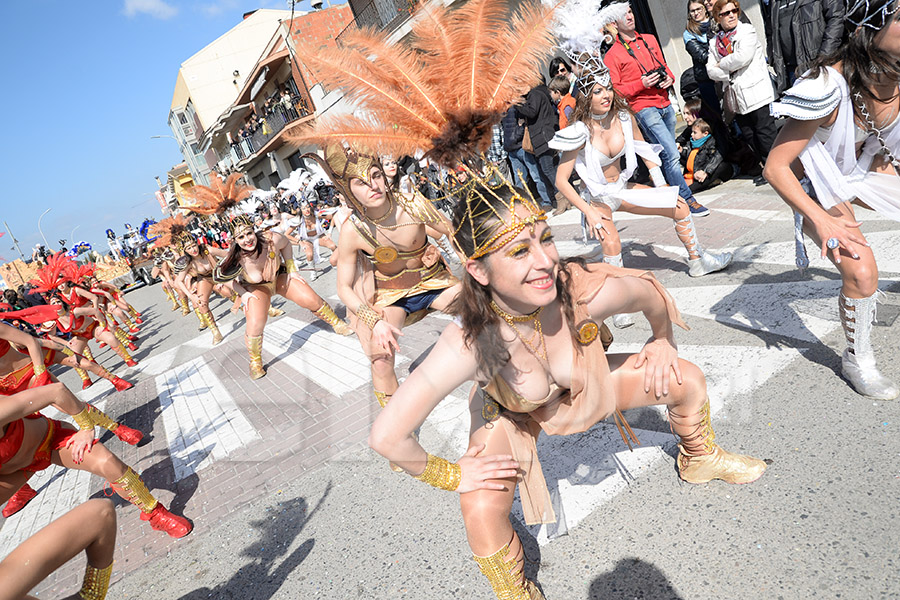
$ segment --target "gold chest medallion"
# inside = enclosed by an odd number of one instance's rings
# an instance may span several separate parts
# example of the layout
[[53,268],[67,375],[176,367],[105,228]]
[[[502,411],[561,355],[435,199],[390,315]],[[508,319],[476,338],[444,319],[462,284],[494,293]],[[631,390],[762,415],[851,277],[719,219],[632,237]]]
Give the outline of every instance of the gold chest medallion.
[[388,246],[380,246],[374,250],[373,257],[376,262],[382,264],[386,264],[394,262],[399,256],[398,252],[395,248]]

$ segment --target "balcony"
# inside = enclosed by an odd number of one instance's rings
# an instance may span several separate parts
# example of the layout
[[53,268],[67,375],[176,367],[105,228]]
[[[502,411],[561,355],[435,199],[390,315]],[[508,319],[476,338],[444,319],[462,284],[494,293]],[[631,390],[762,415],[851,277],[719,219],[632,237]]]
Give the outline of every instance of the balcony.
[[356,28],[369,27],[390,32],[396,29],[406,21],[413,14],[420,4],[420,0],[372,0],[358,12],[354,9],[355,19],[348,24],[335,39],[339,43],[345,32]]
[[293,107],[288,108],[281,104],[276,105],[273,111],[267,114],[253,132],[248,136],[239,138],[235,133],[231,147],[231,167],[238,169],[244,168],[249,160],[255,157],[269,142],[276,138],[284,128],[292,123],[311,116],[311,112],[304,98],[301,97]]

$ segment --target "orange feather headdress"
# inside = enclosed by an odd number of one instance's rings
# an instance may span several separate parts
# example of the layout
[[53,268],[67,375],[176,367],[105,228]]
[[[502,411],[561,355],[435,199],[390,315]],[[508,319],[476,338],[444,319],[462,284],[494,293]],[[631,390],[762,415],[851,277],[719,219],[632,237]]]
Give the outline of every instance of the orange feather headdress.
[[512,103],[539,81],[541,64],[552,50],[552,10],[540,4],[524,4],[510,19],[504,0],[472,0],[456,10],[429,5],[412,16],[412,44],[391,44],[388,33],[365,29],[350,31],[341,36],[342,46],[332,49],[297,49],[304,61],[326,84],[344,89],[345,94],[362,108],[363,116],[345,116],[318,121],[315,126],[288,136],[295,144],[316,143],[327,147],[347,145],[370,154],[414,155],[419,150],[447,167],[488,150],[492,127]]
[[206,215],[225,213],[229,209],[235,206],[241,201],[249,197],[255,187],[242,183],[243,173],[233,173],[225,179],[213,171],[210,175],[211,186],[196,185],[184,191],[185,203],[182,207],[196,213]]
[[180,214],[173,217],[169,217],[162,220],[150,227],[150,233],[159,236],[154,242],[158,247],[173,246],[180,244],[185,236],[189,236],[187,219]]

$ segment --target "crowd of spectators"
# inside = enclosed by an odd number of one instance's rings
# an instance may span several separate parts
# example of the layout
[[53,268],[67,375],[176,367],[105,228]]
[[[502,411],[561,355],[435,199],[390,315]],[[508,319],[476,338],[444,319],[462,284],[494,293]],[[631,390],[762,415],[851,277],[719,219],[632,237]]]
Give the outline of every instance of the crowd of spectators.
[[309,110],[305,99],[292,93],[286,86],[282,91],[277,91],[265,100],[249,117],[239,129],[232,140],[232,145],[238,149],[238,156],[243,156],[243,151],[239,150],[241,142],[245,143],[250,152],[254,152],[259,149],[253,139],[254,134],[258,131],[265,137],[276,131],[271,122],[273,116],[278,115],[284,124],[309,114]]
[[[668,185],[676,186],[696,217],[710,213],[695,198],[693,193],[740,175],[750,176],[758,186],[766,184],[761,172],[778,131],[770,108],[777,96],[790,86],[816,57],[833,52],[840,42],[843,25],[843,4],[838,0],[764,0],[761,4],[765,32],[758,32],[741,11],[740,0],[687,0],[683,42],[693,64],[676,78],[662,53],[658,40],[653,35],[638,32],[632,11],[606,28],[607,38],[600,49],[616,90],[626,99],[646,140],[662,147],[661,167]],[[566,208],[554,185],[559,156],[546,145],[554,132],[567,126],[578,95],[577,75],[564,57],[551,59],[543,82],[528,92],[517,105],[510,108],[495,131],[487,158],[518,185],[529,186],[546,207]],[[682,102],[683,131],[676,137],[678,122],[675,106]],[[674,95],[675,80],[680,81],[681,100]]]

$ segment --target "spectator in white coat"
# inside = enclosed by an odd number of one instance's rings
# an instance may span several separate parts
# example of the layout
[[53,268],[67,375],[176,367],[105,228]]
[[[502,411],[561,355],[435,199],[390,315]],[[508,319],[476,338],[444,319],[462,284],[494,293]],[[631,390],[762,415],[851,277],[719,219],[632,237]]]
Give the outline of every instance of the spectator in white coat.
[[[777,134],[774,119],[771,114],[770,106],[774,99],[774,91],[767,67],[761,43],[753,26],[748,23],[740,23],[740,0],[717,0],[713,8],[713,17],[719,25],[719,31],[710,43],[707,71],[711,79],[723,82],[724,112],[734,114],[742,135],[758,156],[759,160],[764,164]],[[759,185],[766,181],[759,176],[755,181]]]

